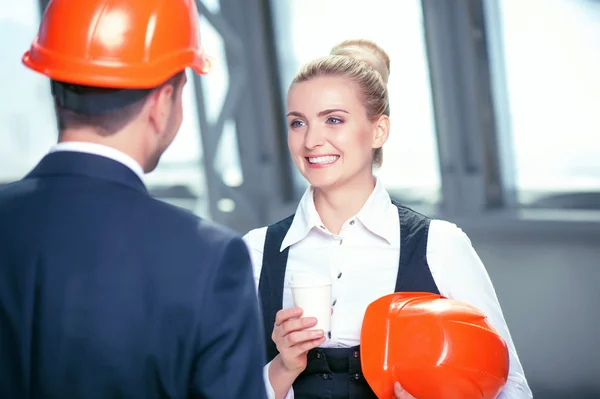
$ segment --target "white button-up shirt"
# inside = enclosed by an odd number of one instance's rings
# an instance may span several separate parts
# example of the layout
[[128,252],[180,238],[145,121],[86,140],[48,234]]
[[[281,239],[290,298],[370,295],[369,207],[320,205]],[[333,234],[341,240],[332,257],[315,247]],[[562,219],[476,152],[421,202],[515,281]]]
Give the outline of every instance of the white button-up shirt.
[[[332,278],[335,304],[331,322],[331,337],[321,347],[351,347],[360,343],[361,326],[367,306],[379,298],[394,292],[399,263],[400,247],[400,232],[398,211],[381,182],[377,181],[375,189],[359,212],[344,224],[339,235],[330,233],[323,225],[314,205],[312,188],[307,189],[301,200],[292,224],[282,243],[280,250],[289,249],[283,296],[283,309],[293,307],[293,301],[289,285],[290,277],[296,272],[325,274]],[[510,366],[508,381],[498,399],[512,399],[533,398],[495,292],[487,272],[465,233],[454,224],[440,220],[431,220],[427,245],[427,261],[434,280],[441,294],[449,298],[466,302],[482,311],[506,342],[509,350]],[[257,288],[261,272],[265,238],[267,226],[250,231],[244,237],[251,252],[254,268],[254,276]],[[265,366],[264,375],[269,397],[274,399],[274,393],[268,378],[269,363]],[[285,399],[291,399],[295,396],[291,388]]]
[[140,164],[127,154],[115,149],[104,145],[86,142],[62,142],[55,145],[50,149],[49,153],[67,151],[85,153],[97,155],[114,160],[126,166],[130,169],[143,181],[144,175],[143,169]]

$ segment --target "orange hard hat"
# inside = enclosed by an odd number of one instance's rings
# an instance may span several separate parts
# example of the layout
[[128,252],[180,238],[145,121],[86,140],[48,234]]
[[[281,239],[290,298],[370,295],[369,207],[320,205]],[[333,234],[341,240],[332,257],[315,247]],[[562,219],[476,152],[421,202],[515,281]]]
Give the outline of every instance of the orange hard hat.
[[200,74],[206,73],[211,65],[199,42],[198,15],[195,0],[51,0],[46,8],[38,33],[29,50],[24,55],[22,61],[28,67],[57,81],[85,86],[127,89],[146,89],[158,86],[176,74],[190,67]]
[[428,293],[396,293],[379,298],[368,306],[363,322],[361,336],[361,362],[363,375],[379,399],[393,399],[393,383],[398,381],[408,393],[419,399],[494,399],[508,380],[509,358],[506,343],[490,324],[485,315],[471,305]]

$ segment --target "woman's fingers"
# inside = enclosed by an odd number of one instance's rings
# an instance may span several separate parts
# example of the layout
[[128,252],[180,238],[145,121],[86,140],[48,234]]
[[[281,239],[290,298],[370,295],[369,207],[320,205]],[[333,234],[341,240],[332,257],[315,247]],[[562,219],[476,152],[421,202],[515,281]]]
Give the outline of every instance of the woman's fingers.
[[278,343],[290,334],[300,331],[304,331],[309,328],[313,327],[317,324],[317,320],[313,318],[303,318],[299,319],[295,319],[289,320],[278,326],[275,324],[272,335],[272,340]]
[[317,319],[310,317],[308,318],[290,319],[280,325],[279,328],[281,331],[281,335],[284,336],[296,331],[300,331],[309,328],[314,327],[317,323]]
[[322,338],[324,334],[323,330],[304,330],[300,331],[295,331],[285,336],[284,340],[287,346],[291,347],[305,342]]
[[302,309],[296,306],[295,308],[283,309],[277,312],[274,328],[272,336],[273,340],[277,342],[282,337],[284,337],[293,332],[307,329],[313,327],[317,324],[317,319],[312,317],[304,318],[300,317],[302,314]]
[[278,311],[276,315],[275,324],[277,326],[279,326],[285,322],[292,318],[298,318],[302,315],[303,311],[302,309],[298,307],[294,307],[294,308],[283,309]]
[[311,317],[305,318],[299,317],[303,314],[301,308],[282,309],[277,313],[272,338],[276,344],[279,351],[287,363],[320,345],[326,341],[323,330],[308,330],[313,327],[317,324],[317,320]]
[[317,347],[325,342],[327,340],[323,335],[322,337],[302,342],[291,347],[289,349],[291,353],[291,356],[296,357],[301,355]]
[[394,385],[394,394],[396,399],[416,399],[405,390],[402,387],[398,381]]

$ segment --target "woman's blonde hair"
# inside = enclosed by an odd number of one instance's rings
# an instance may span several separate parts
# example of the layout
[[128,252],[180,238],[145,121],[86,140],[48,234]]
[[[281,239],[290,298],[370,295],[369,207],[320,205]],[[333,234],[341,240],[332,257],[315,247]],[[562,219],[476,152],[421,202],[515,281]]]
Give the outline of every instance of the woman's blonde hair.
[[[314,60],[303,66],[293,80],[292,84],[304,82],[320,76],[335,76],[346,77],[358,85],[360,92],[361,100],[367,111],[367,117],[373,121],[383,115],[390,115],[387,83],[390,71],[390,59],[386,52],[372,41],[361,39],[344,41],[333,47],[328,56]],[[382,148],[376,148],[373,155],[373,164],[378,167],[382,165],[383,157]]]

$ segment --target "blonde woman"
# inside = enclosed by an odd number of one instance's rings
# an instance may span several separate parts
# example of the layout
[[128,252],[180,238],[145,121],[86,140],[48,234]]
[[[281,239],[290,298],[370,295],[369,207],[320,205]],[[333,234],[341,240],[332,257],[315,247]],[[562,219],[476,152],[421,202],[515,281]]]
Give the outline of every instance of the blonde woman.
[[[250,231],[245,237],[253,256],[254,274],[262,306],[269,363],[264,368],[265,381],[270,398],[322,398],[341,399],[376,398],[361,373],[359,339],[364,312],[369,303],[384,295],[399,291],[419,291],[440,293],[447,297],[471,303],[485,313],[506,341],[510,351],[510,377],[499,398],[507,399],[528,398],[532,396],[488,274],[467,237],[458,227],[446,221],[432,220],[392,201],[382,184],[373,174],[373,168],[381,165],[383,158],[382,148],[390,132],[388,92],[389,56],[373,42],[354,39],[337,45],[329,56],[312,61],[302,68],[290,85],[287,101],[288,145],[295,165],[310,184],[300,202],[295,214],[273,225]],[[323,274],[333,279],[334,300],[331,335],[307,329],[316,325],[316,319],[302,318],[302,309],[294,308],[289,285],[290,276],[297,272]],[[395,394],[398,399],[412,397],[396,383]]]

